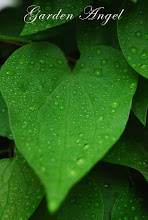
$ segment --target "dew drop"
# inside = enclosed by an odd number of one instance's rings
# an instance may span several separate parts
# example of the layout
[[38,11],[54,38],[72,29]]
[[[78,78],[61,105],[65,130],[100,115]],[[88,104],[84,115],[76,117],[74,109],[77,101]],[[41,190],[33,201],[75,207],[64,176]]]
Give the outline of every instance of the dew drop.
[[142,33],[140,31],[136,31],[138,32],[135,32],[135,36],[139,38],[143,37],[142,36]]
[[131,83],[130,86],[131,89],[133,89],[137,86],[136,85],[135,83]]
[[83,150],[85,150],[89,149],[89,145],[87,144],[85,144],[83,148],[85,149]]
[[133,211],[137,210],[136,209],[134,206],[130,209]]
[[40,61],[41,64],[45,64],[45,61],[44,60],[40,60]]
[[97,49],[97,55],[101,55],[102,54],[102,50],[101,49]]
[[99,121],[103,121],[103,116],[100,116],[99,119]]
[[145,35],[145,40],[148,40],[148,34]]
[[31,106],[30,109],[32,111],[36,110],[35,109],[34,106]]
[[101,69],[97,69],[94,73],[94,75],[98,77],[102,75],[102,69],[100,68]]
[[119,105],[119,103],[117,102],[112,102],[111,105],[112,108],[117,108]]
[[83,137],[83,134],[81,133],[80,132],[79,137]]
[[129,55],[127,58],[127,62],[128,60],[130,62],[132,59]]
[[13,71],[9,71],[5,73],[10,76],[14,75],[14,72]]
[[103,66],[107,64],[107,60],[102,60],[101,62],[101,66],[102,64]]
[[70,173],[71,178],[72,177],[76,176],[76,171],[74,170],[70,170],[69,175]]
[[115,67],[118,68],[119,68],[120,64],[117,62],[115,62]]
[[60,104],[57,102],[53,103],[57,106]]
[[141,52],[140,57],[141,58],[139,59],[144,60],[148,58],[148,53],[145,49]]
[[137,49],[134,47],[130,47],[130,51],[132,54],[136,54],[137,53]]
[[58,60],[58,64],[62,65],[63,63],[63,61],[62,60]]
[[143,64],[139,67],[143,70],[144,70],[148,68],[148,66],[145,64]]
[[81,63],[80,67],[81,66],[82,69],[85,65],[84,63]]
[[60,106],[60,110],[64,110],[64,106]]
[[84,164],[84,159],[83,158],[79,158],[77,161],[77,165],[81,165]]

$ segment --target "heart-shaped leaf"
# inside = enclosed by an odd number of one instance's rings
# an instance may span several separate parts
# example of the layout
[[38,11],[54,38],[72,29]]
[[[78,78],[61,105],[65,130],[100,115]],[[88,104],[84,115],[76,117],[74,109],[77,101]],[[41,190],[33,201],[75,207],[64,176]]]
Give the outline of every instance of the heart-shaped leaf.
[[125,2],[121,8],[125,8],[124,15],[121,20],[118,21],[118,35],[122,51],[129,64],[140,74],[145,77],[148,78],[148,15],[147,11],[148,5],[148,1],[146,0],[141,0],[136,4],[131,3],[133,2],[125,1]]
[[9,111],[11,128],[17,147],[35,170],[44,184],[47,192],[50,210],[55,211],[71,187],[75,183],[90,170],[93,165],[103,157],[103,156],[119,138],[123,131],[127,122],[131,106],[132,100],[137,84],[137,76],[128,65],[119,51],[110,47],[104,46],[90,48],[86,53],[82,54],[72,73],[63,54],[59,48],[54,45],[46,43],[33,43],[25,46],[19,49],[13,54],[9,58],[2,67],[0,80],[2,93],[8,106]]
[[86,6],[90,4],[91,0],[85,0],[81,1],[77,0],[59,0],[61,1],[56,0],[52,0],[48,1],[44,0],[34,0],[33,4],[28,7],[25,18],[25,22],[27,22],[25,25],[23,30],[21,34],[22,36],[27,35],[33,34],[62,24],[69,21],[80,14],[84,9]]
[[138,81],[138,86],[137,90],[133,99],[132,109],[134,113],[140,121],[144,126],[146,125],[146,121],[148,108],[148,79],[146,79],[142,77],[140,77]]
[[37,207],[43,197],[44,193],[43,187],[41,185],[38,179],[32,170],[28,165],[22,156],[18,155],[17,154],[16,158],[10,159],[4,159],[0,160],[0,219],[2,220],[11,219],[20,220],[25,220],[29,218]]

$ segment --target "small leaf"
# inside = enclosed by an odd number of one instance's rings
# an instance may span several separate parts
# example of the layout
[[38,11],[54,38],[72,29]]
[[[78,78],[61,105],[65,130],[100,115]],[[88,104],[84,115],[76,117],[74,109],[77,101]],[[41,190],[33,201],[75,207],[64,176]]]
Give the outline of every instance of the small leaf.
[[112,214],[112,220],[123,219],[140,220],[144,219],[144,220],[148,219],[148,214],[147,207],[148,201],[145,194],[146,192],[145,193],[141,192],[137,189],[127,188],[124,193],[123,191],[117,200],[114,206],[114,208]]
[[123,131],[129,116],[132,100],[137,84],[137,76],[128,65],[119,51],[110,47],[104,46],[88,48],[90,49],[82,54],[72,73],[63,54],[58,47],[49,43],[32,43],[21,48],[11,55],[2,67],[1,76],[1,90],[9,109],[11,128],[17,147],[37,173],[41,179],[45,186],[49,202],[49,207],[52,212],[56,210],[66,195],[70,188],[88,172],[95,163],[101,159],[104,155],[119,138]]
[[113,207],[116,200],[119,196],[121,192],[125,190],[125,189],[128,185],[128,181],[126,172],[125,171],[125,167],[118,166],[105,163],[99,163],[92,171],[90,174],[95,180],[98,186],[101,193],[101,196],[103,200],[104,208],[104,213],[103,220],[109,220],[110,218]]
[[[33,34],[62,24],[69,21],[80,14],[89,3],[90,5],[91,0],[85,0],[81,1],[77,0],[59,0],[61,1],[56,0],[52,0],[48,1],[44,0],[34,0],[33,4],[27,9],[30,13],[33,9],[33,13],[32,17],[27,11],[25,21],[27,22],[25,25],[23,30],[21,34],[22,36],[27,35]],[[63,17],[60,16],[64,15],[63,16]]]
[[132,109],[134,113],[140,121],[144,126],[146,125],[146,121],[148,108],[148,79],[145,79],[141,77],[139,78],[138,87],[136,93],[133,99]]
[[44,199],[37,210],[33,215],[30,220],[41,220],[39,219],[46,220],[68,220],[83,219],[87,220],[94,219],[102,219],[103,217],[104,209],[101,195],[99,189],[97,185],[92,177],[88,176],[73,188],[64,202],[60,209],[55,215],[51,215],[49,214],[47,209],[46,208],[46,200]]
[[148,15],[147,11],[148,5],[148,1],[146,0],[141,0],[136,4],[134,4],[129,1],[125,1],[125,2],[122,7],[123,8],[125,9],[124,14],[121,20],[118,21],[118,35],[120,43],[121,48],[124,55],[128,62],[132,67],[134,69],[140,74],[145,77],[148,78],[148,31]]
[[5,102],[0,92],[0,136],[7,137],[10,139],[12,139],[12,134],[10,129],[9,122],[8,110]]
[[[119,49],[119,45],[116,30],[116,24],[115,22],[111,22],[106,25],[102,27],[99,21],[82,21],[78,20],[80,21],[77,24],[77,41],[78,47],[80,51],[81,52],[86,49],[87,49],[92,46],[100,45],[104,45],[111,46],[117,49]],[[111,34],[108,34],[109,33]]]
[[38,205],[42,198],[44,194],[44,191],[39,181],[34,173],[23,158],[20,155],[15,158],[11,159],[4,159],[0,160],[0,219],[3,220],[11,219],[20,220],[25,220],[29,218],[32,214]]
[[118,142],[109,152],[103,159],[103,161],[111,163],[118,164],[130,167],[135,169],[139,171],[145,178],[148,182],[148,152],[147,150],[141,142],[137,142],[134,138],[130,137],[122,136],[122,137]]

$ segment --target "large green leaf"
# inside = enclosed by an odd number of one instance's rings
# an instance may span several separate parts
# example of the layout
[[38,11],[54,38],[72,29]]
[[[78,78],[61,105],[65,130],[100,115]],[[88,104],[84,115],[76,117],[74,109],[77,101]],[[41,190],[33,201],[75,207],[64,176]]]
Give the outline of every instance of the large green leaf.
[[103,156],[119,138],[125,127],[130,111],[133,95],[135,91],[137,83],[137,76],[125,61],[121,53],[117,50],[107,46],[95,47],[90,48],[86,53],[82,54],[73,72],[70,71],[64,56],[60,49],[54,45],[47,43],[32,43],[17,50],[4,64],[1,71],[1,90],[9,109],[11,129],[17,146],[27,160],[36,171],[46,188],[50,210],[55,211],[73,184],[86,174],[95,163],[103,157]]
[[[23,30],[21,34],[22,36],[27,35],[33,34],[50,28],[55,26],[60,25],[71,20],[69,14],[73,14],[72,18],[73,18],[78,15],[83,11],[86,6],[90,4],[91,0],[85,0],[81,1],[77,0],[59,0],[61,1],[56,0],[52,0],[48,1],[44,0],[34,0],[33,4],[32,5],[28,10],[30,12],[33,10],[35,11],[32,16],[27,12],[26,13],[26,19],[25,19],[27,23],[25,25]],[[53,15],[47,20],[47,18],[49,14]],[[63,14],[65,14],[65,15],[62,19],[59,17]],[[58,18],[56,20],[55,15],[58,15],[59,14]],[[40,16],[41,16],[43,20],[39,20]],[[36,6],[40,8],[33,9],[36,7]],[[51,17],[54,16],[54,19]],[[38,14],[36,13],[39,12]]]
[[28,165],[24,159],[20,155],[15,158],[11,159],[4,159],[0,160],[0,219],[3,220],[8,220],[12,219],[19,220],[27,220],[32,214],[40,202],[44,194],[44,191],[38,179],[32,170]]
[[122,19],[118,21],[118,34],[121,48],[124,55],[128,62],[138,73],[147,78],[148,78],[148,15],[147,11],[148,5],[148,1],[146,0],[139,0],[137,4],[133,4],[133,3],[126,0],[122,7],[123,8],[125,9],[124,15],[123,15]]
[[111,163],[118,164],[130,167],[135,169],[142,173],[146,180],[148,181],[148,152],[147,150],[142,143],[135,140],[134,138],[130,137],[123,136],[118,142],[109,152],[103,159],[103,161]]
[[8,138],[12,139],[12,135],[9,124],[8,110],[5,102],[0,92],[0,136],[8,137]]
[[148,107],[148,79],[146,79],[142,77],[140,77],[138,83],[138,88],[135,95],[133,100],[132,109],[134,113],[144,126],[145,124],[146,126],[146,122]]
[[31,220],[41,220],[39,219],[46,220],[69,220],[69,219],[73,220],[78,219],[82,220],[99,219],[101,220],[103,218],[104,210],[102,199],[98,186],[95,182],[92,177],[89,176],[84,179],[72,189],[70,193],[64,202],[60,209],[56,214],[51,216],[46,208],[46,200],[43,200],[39,207],[32,217],[31,216]]
[[147,197],[147,193],[145,191],[144,193],[135,188],[129,188],[122,192],[121,194],[117,200],[114,206],[114,208],[112,214],[112,220],[117,220],[121,219],[126,220],[126,219],[133,220],[147,220],[148,218],[148,212],[147,207],[148,201],[146,195]]

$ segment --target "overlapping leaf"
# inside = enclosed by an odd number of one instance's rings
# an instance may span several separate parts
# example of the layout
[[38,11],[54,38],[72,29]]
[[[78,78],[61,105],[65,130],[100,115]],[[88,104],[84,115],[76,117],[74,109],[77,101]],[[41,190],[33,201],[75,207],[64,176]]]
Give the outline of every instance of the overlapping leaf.
[[[80,51],[81,52],[86,49],[87,49],[92,46],[101,45],[106,45],[111,46],[118,49],[119,47],[119,45],[116,30],[116,23],[114,22],[108,24],[102,27],[99,21],[79,21],[77,24],[77,41],[78,47]],[[110,34],[107,33],[110,32]]]
[[[76,185],[72,190],[68,197],[63,204],[59,211],[53,216],[50,215],[47,209],[46,199],[44,199],[41,203],[38,208],[32,216],[30,220],[36,220],[40,219],[45,220],[53,219],[55,220],[62,219],[60,220],[79,219],[81,220],[86,219],[95,219],[99,220],[102,219],[106,220],[110,219],[111,213],[115,202],[121,193],[128,186],[127,177],[124,167],[117,167],[119,166],[104,164],[98,164],[92,171],[89,176],[85,178]],[[104,206],[104,212],[102,211]]]
[[8,110],[5,102],[0,92],[0,136],[8,137],[8,138],[12,139],[12,135],[9,124]]
[[15,158],[11,159],[4,159],[0,160],[0,219],[3,220],[8,220],[12,219],[19,220],[25,220],[29,218],[32,214],[40,202],[44,194],[44,191],[38,179],[32,170],[28,165],[24,159],[23,159],[20,155]]
[[104,211],[103,220],[109,220],[110,218],[113,207],[116,200],[119,196],[122,191],[124,191],[127,186],[128,186],[127,175],[124,167],[121,167],[105,163],[101,163],[96,166],[95,169],[92,170],[91,174],[92,176],[95,180],[100,190],[102,199],[103,199]]
[[62,206],[58,212],[54,215],[51,216],[46,208],[46,201],[44,200],[40,205],[38,209],[31,218],[31,220],[41,220],[39,219],[46,220],[64,220],[62,219],[67,220],[71,219],[72,220],[79,219],[83,220],[84,219],[88,220],[93,219],[102,219],[103,217],[104,209],[101,195],[98,186],[92,177],[87,177],[84,179],[78,184],[74,187],[64,202]]
[[6,62],[2,68],[1,75],[1,90],[9,109],[11,127],[17,147],[35,170],[46,187],[50,210],[55,211],[73,184],[86,174],[95,163],[103,157],[103,156],[118,139],[123,131],[127,122],[132,102],[132,98],[136,88],[137,82],[137,76],[127,64],[119,51],[107,46],[89,48],[87,52],[82,54],[73,72],[71,72],[63,54],[56,46],[48,43],[34,43],[23,47],[16,51]]
[[146,193],[142,192],[136,188],[127,188],[124,193],[123,191],[117,200],[114,206],[114,208],[112,214],[112,220],[123,219],[130,219],[139,220],[144,219],[144,220],[148,219],[147,203],[148,203],[147,197]]
[[132,137],[127,137],[124,135],[118,142],[109,152],[102,160],[111,163],[118,164],[130,167],[135,169],[139,171],[145,178],[148,182],[148,150],[141,141],[138,141],[136,140]]
[[140,76],[138,83],[138,88],[135,95],[133,100],[132,109],[134,113],[144,126],[145,124],[146,126],[146,122],[148,107],[148,80],[141,77]]
[[23,28],[24,24],[23,17],[25,14],[25,10],[29,5],[29,0],[25,0],[27,1],[23,1],[23,2],[19,7],[13,8],[8,8],[2,11],[0,11],[0,21],[1,19],[0,26],[0,40],[3,41],[10,41],[26,43],[31,41],[19,36]]
[[[50,28],[55,26],[60,25],[71,20],[71,14],[73,18],[78,15],[83,11],[86,6],[90,4],[91,0],[85,0],[81,1],[77,0],[59,0],[61,1],[56,0],[52,0],[48,1],[44,0],[35,0],[32,5],[28,10],[30,12],[34,9],[31,17],[28,12],[26,12],[26,16],[28,14],[25,19],[27,23],[26,23],[24,28],[21,34],[22,36],[27,35],[33,34]],[[65,16],[61,18],[59,17],[63,14],[65,14]],[[40,7],[35,9],[32,8],[35,8],[35,6]],[[47,19],[49,14],[52,15]],[[38,17],[41,16],[41,19]],[[28,19],[31,18],[31,20]],[[58,16],[57,18],[55,17]]]
[[124,15],[121,20],[118,21],[118,35],[120,43],[121,48],[124,55],[128,62],[132,67],[134,69],[140,74],[145,77],[148,78],[148,15],[147,11],[148,5],[148,1],[146,0],[141,0],[136,4],[131,3],[133,2],[125,1],[125,2],[122,7],[123,8],[125,9]]

